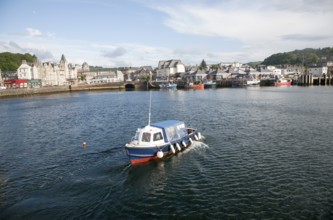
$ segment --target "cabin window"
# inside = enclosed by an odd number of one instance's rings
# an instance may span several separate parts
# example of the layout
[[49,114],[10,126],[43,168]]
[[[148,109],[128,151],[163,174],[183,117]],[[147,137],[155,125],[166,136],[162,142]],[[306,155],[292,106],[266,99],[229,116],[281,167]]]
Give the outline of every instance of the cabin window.
[[155,133],[153,137],[153,141],[158,141],[163,139],[162,133],[160,132],[156,133]]
[[144,132],[142,135],[142,142],[150,142],[151,136],[151,134],[147,132]]

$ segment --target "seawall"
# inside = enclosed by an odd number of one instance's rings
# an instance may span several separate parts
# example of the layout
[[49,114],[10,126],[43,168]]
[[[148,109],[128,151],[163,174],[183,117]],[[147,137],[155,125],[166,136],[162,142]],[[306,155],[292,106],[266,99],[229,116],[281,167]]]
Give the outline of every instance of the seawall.
[[51,94],[57,93],[72,92],[86,91],[107,90],[120,90],[125,89],[125,86],[121,83],[107,83],[109,84],[88,85],[87,84],[74,86],[75,85],[65,86],[54,86],[50,87],[34,88],[32,89],[28,88],[6,89],[0,90],[0,98],[19,97],[24,97],[36,95]]

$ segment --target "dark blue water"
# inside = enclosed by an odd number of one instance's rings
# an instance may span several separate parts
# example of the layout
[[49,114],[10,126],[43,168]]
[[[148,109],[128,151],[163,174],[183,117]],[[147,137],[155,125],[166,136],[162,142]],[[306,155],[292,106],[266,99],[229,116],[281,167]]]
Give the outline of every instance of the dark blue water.
[[[270,88],[226,89],[195,91],[152,91],[152,121],[171,119],[184,120],[188,125],[198,128],[205,137],[204,143],[195,143],[186,151],[165,160],[134,167],[130,166],[123,146],[134,135],[136,128],[145,125],[148,121],[149,92],[123,92],[77,93],[0,100],[0,219],[188,219],[333,219],[333,137],[332,133],[333,87],[271,87]],[[87,141],[87,148],[83,150],[81,143]]]

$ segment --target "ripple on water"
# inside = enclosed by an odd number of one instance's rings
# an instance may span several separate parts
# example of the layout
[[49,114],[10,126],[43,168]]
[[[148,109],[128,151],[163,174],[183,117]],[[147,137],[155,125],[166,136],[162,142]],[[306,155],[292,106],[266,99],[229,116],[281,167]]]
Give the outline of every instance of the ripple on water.
[[[162,218],[225,219],[333,219],[333,156],[330,116],[332,105],[328,101],[333,92],[322,87],[308,89],[292,87],[288,88],[261,88],[163,92],[153,92],[156,102],[152,109],[152,120],[179,119],[198,129],[205,136],[204,145],[196,142],[184,152],[163,160],[139,166],[130,166],[123,146],[147,119],[145,100],[149,97],[147,92],[119,93],[80,93],[28,99],[2,100],[0,104],[0,121],[7,132],[0,132],[0,139],[4,144],[0,145],[0,219],[43,219],[51,217],[57,219],[101,219],[105,218],[126,219]],[[82,141],[87,141],[88,145],[85,151],[81,146]]]

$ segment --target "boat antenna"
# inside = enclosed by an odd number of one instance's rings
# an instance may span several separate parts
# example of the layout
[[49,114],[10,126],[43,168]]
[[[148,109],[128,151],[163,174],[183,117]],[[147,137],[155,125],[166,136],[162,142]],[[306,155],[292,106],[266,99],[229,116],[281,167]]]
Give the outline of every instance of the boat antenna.
[[148,122],[148,126],[150,126],[151,118],[151,102],[152,96],[152,92],[150,89],[150,95],[149,108],[149,115]]

